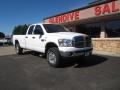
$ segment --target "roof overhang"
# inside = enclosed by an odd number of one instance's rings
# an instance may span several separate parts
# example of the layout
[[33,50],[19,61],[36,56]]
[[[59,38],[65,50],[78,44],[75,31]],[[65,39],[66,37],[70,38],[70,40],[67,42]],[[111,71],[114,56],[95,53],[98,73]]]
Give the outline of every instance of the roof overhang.
[[60,23],[65,25],[70,24],[74,25],[73,24],[83,23],[100,22],[100,21],[103,22],[110,20],[116,19],[120,19],[120,0],[114,0],[114,1],[112,0],[112,1],[101,4],[99,4],[89,7],[80,9],[76,9],[68,12],[67,13],[63,13],[49,18],[44,19],[44,23]]

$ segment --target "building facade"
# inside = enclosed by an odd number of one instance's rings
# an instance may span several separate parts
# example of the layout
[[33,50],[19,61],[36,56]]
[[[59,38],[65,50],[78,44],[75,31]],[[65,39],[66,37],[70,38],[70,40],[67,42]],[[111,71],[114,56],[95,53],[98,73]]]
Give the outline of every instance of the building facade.
[[66,27],[70,29],[71,31],[80,33],[84,33],[90,35],[92,38],[94,50],[98,51],[102,51],[112,53],[120,54],[120,0],[106,0],[105,2],[95,3],[89,5],[85,7],[80,8],[63,13],[53,16],[49,17],[44,19],[44,23],[57,24],[62,24]]

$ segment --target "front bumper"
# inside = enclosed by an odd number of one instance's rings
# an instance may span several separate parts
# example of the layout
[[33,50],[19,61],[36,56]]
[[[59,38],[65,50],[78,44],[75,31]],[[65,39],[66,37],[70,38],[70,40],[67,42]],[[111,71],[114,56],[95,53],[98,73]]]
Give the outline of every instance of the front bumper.
[[90,56],[92,53],[93,48],[91,47],[92,48],[87,47],[89,48],[79,48],[75,49],[77,48],[70,50],[66,51],[68,50],[64,51],[60,50],[60,53],[62,57],[70,57],[83,56]]

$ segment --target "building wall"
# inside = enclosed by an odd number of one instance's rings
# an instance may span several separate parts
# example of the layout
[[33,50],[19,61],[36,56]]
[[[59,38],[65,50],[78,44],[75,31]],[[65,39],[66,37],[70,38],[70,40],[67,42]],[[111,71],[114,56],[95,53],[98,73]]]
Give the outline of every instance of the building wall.
[[106,38],[102,39],[98,38],[95,38],[92,40],[93,44],[94,49],[93,47],[94,51],[102,51],[111,53],[112,52],[113,53],[120,54],[120,38]]
[[[61,14],[51,17],[44,19],[44,23],[58,23],[63,24],[63,25],[68,27],[71,31],[76,31],[75,25],[90,23],[102,22],[103,23],[107,21],[116,20],[120,20],[120,0],[113,0],[113,1],[106,3],[98,5],[93,6],[88,8],[81,9],[77,9],[66,13]],[[96,51],[102,51],[115,53],[120,54],[120,38],[106,38],[107,36],[106,37],[106,32],[104,24],[101,27],[101,29],[100,38],[93,38],[93,49]],[[68,25],[70,26],[67,26]]]

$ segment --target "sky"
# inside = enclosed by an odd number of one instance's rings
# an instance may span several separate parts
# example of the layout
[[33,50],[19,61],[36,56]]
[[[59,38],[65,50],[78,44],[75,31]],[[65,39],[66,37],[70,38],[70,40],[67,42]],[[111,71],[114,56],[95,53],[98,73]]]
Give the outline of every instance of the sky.
[[41,22],[44,18],[58,14],[68,11],[78,8],[88,5],[88,3],[92,2],[93,1],[95,0],[1,0],[0,5],[0,32],[2,32],[6,34],[6,35],[10,35],[15,26],[19,25],[28,24],[37,23]]

